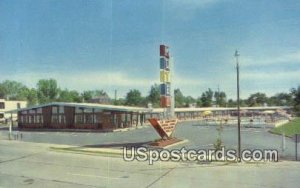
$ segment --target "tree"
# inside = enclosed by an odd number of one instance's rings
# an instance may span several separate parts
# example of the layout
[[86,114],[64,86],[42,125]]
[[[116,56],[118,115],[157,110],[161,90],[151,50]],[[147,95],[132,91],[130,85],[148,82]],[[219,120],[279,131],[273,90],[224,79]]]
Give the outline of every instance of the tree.
[[84,91],[81,95],[83,99],[84,102],[88,101],[93,98],[93,92],[91,91]]
[[237,105],[236,101],[232,100],[234,99],[229,99],[227,105],[227,107],[236,107]]
[[300,116],[300,86],[297,87],[299,88],[293,88],[292,87],[291,92],[293,99],[293,110],[294,110],[296,115],[299,116]]
[[126,105],[133,106],[138,106],[142,103],[143,97],[142,99],[141,92],[138,90],[135,89],[131,90],[127,93],[126,98]]
[[95,90],[91,91],[93,92],[93,97],[107,96],[108,98],[108,95],[105,91],[101,90]]
[[114,105],[126,105],[126,100],[122,98],[117,99],[115,102],[114,100]]
[[57,100],[60,102],[78,102],[78,103],[82,102],[82,97],[77,91],[73,90],[70,91],[66,89],[64,90],[63,90],[59,92],[59,96]]
[[222,91],[216,91],[214,94],[215,102],[216,100],[216,105],[219,107],[225,107],[226,105],[226,93]]
[[32,106],[37,104],[38,100],[37,93],[36,89],[32,88],[33,89],[29,89],[28,92],[27,96],[28,106]]
[[263,106],[267,103],[268,99],[266,95],[266,94],[258,92],[254,94],[252,94],[250,95],[246,102],[248,105],[248,106],[252,107],[253,106]]
[[57,98],[59,92],[59,88],[58,88],[56,80],[52,79],[42,79],[38,81],[37,86],[37,94],[39,103],[42,104],[55,101]]
[[26,86],[19,82],[7,80],[6,80],[0,84],[0,96],[1,98],[5,98],[9,100],[26,100],[26,93],[28,89]]
[[268,105],[273,106],[291,106],[293,103],[292,94],[290,93],[279,93],[274,96],[270,97],[268,100]]
[[85,102],[90,100],[91,99],[104,96],[108,97],[108,95],[105,91],[101,90],[87,90],[89,91],[84,91],[81,95],[83,99]]
[[147,101],[153,104],[151,105],[154,107],[159,107],[160,105],[160,86],[157,84],[153,84],[155,85],[152,85],[148,96],[147,97]]
[[176,89],[174,90],[175,100],[175,107],[184,107],[185,103],[184,102],[184,97],[181,91],[179,90],[181,89]]
[[188,107],[192,104],[196,103],[196,99],[192,98],[194,97],[188,96],[186,97],[184,97],[184,103],[186,107]]
[[201,97],[198,97],[196,101],[197,107],[202,107],[202,104]]
[[201,102],[203,107],[211,107],[212,105],[213,94],[214,92],[209,88],[208,90],[202,93],[201,98]]

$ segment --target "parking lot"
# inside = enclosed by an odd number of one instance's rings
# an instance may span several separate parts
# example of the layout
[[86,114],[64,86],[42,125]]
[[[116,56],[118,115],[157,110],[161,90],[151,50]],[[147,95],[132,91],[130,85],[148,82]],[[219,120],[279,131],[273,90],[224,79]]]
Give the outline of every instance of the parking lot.
[[[19,132],[19,140],[26,142],[48,143],[69,145],[82,146],[105,147],[115,147],[119,148],[124,146],[133,145],[141,145],[159,138],[159,136],[151,126],[144,126],[146,127],[123,132],[109,132],[105,133],[85,132],[70,132],[26,131]],[[291,138],[286,137],[284,141],[282,136],[269,133],[270,128],[263,126],[259,127],[242,127],[241,131],[242,145],[242,149],[277,149],[281,158],[290,159],[294,159],[295,153],[295,144]],[[193,121],[195,122],[182,122],[178,124],[173,135],[180,139],[189,141],[183,144],[172,147],[170,149],[174,148],[178,149],[184,147],[188,149],[207,149],[214,148],[213,144],[217,141],[218,135],[217,126],[212,124],[205,124],[202,122]],[[229,149],[237,149],[237,127],[234,125],[224,125],[221,134],[221,138],[225,147]],[[7,137],[8,131],[2,129],[0,133],[3,137]],[[283,142],[285,142],[284,146],[285,146],[283,151]]]

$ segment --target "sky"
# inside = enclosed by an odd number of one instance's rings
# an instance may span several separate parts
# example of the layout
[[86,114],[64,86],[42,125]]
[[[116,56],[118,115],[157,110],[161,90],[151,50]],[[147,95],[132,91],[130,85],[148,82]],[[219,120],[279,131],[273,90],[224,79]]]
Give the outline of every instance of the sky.
[[104,89],[112,98],[116,89],[119,97],[125,97],[127,92],[131,89],[139,89],[144,96],[148,94],[151,86],[155,83],[159,84],[159,44],[167,44],[170,48],[170,53],[174,60],[173,86],[180,89],[184,95],[197,97],[209,88],[215,90],[219,89],[227,93],[228,98],[236,98],[236,61],[234,55],[235,50],[239,50],[241,97],[246,98],[252,93],[263,92],[270,96],[280,92],[289,92],[291,88],[297,87],[300,83],[300,0],[184,0],[66,0],[0,0],[0,82],[7,79],[19,81],[30,87],[35,87],[38,80],[52,78],[56,79],[61,88],[82,90]]

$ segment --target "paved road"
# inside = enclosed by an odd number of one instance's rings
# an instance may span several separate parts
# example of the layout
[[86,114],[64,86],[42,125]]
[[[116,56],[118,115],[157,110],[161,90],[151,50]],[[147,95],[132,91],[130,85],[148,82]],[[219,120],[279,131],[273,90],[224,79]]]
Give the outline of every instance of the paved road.
[[[149,126],[146,127],[125,132],[103,133],[72,132],[22,132],[22,141],[29,142],[47,143],[62,144],[82,146],[116,147],[120,147],[124,145],[124,143],[143,143],[155,140],[159,137],[153,128]],[[241,132],[242,142],[242,149],[275,149],[279,151],[280,156],[286,159],[295,159],[295,146],[293,140],[289,138],[285,138],[285,149],[283,153],[282,148],[282,136],[275,135],[268,132],[270,128],[260,128],[242,128]],[[174,134],[177,138],[190,140],[183,145],[179,145],[172,148],[180,148],[185,147],[188,149],[204,149],[213,148],[213,145],[218,137],[218,133],[215,126],[209,125],[204,125],[198,122],[182,122],[177,126]],[[221,136],[223,142],[226,147],[236,149],[237,145],[237,130],[236,126],[224,126]],[[1,130],[0,134],[3,137],[7,137],[7,131]]]
[[59,152],[51,151],[48,144],[42,144],[16,141],[0,140],[0,187],[14,188],[23,187],[68,187],[72,188],[81,187],[129,187],[133,188],[138,187],[235,187],[268,187],[272,188],[281,187],[299,187],[300,166],[300,162],[286,162],[249,164],[232,164],[222,165],[222,163],[203,164],[187,163],[158,162],[153,165],[149,165],[145,162],[124,162],[121,158]]

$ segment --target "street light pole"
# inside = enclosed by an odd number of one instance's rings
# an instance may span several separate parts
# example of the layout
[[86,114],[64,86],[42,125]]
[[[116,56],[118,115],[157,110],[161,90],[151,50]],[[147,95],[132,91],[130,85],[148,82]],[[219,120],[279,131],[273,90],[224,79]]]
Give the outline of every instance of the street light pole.
[[241,157],[241,127],[240,123],[241,125],[240,112],[240,94],[239,77],[239,63],[238,58],[240,54],[239,54],[237,50],[236,50],[234,55],[236,59],[236,63],[237,77],[237,104],[238,126],[238,160],[240,163]]

